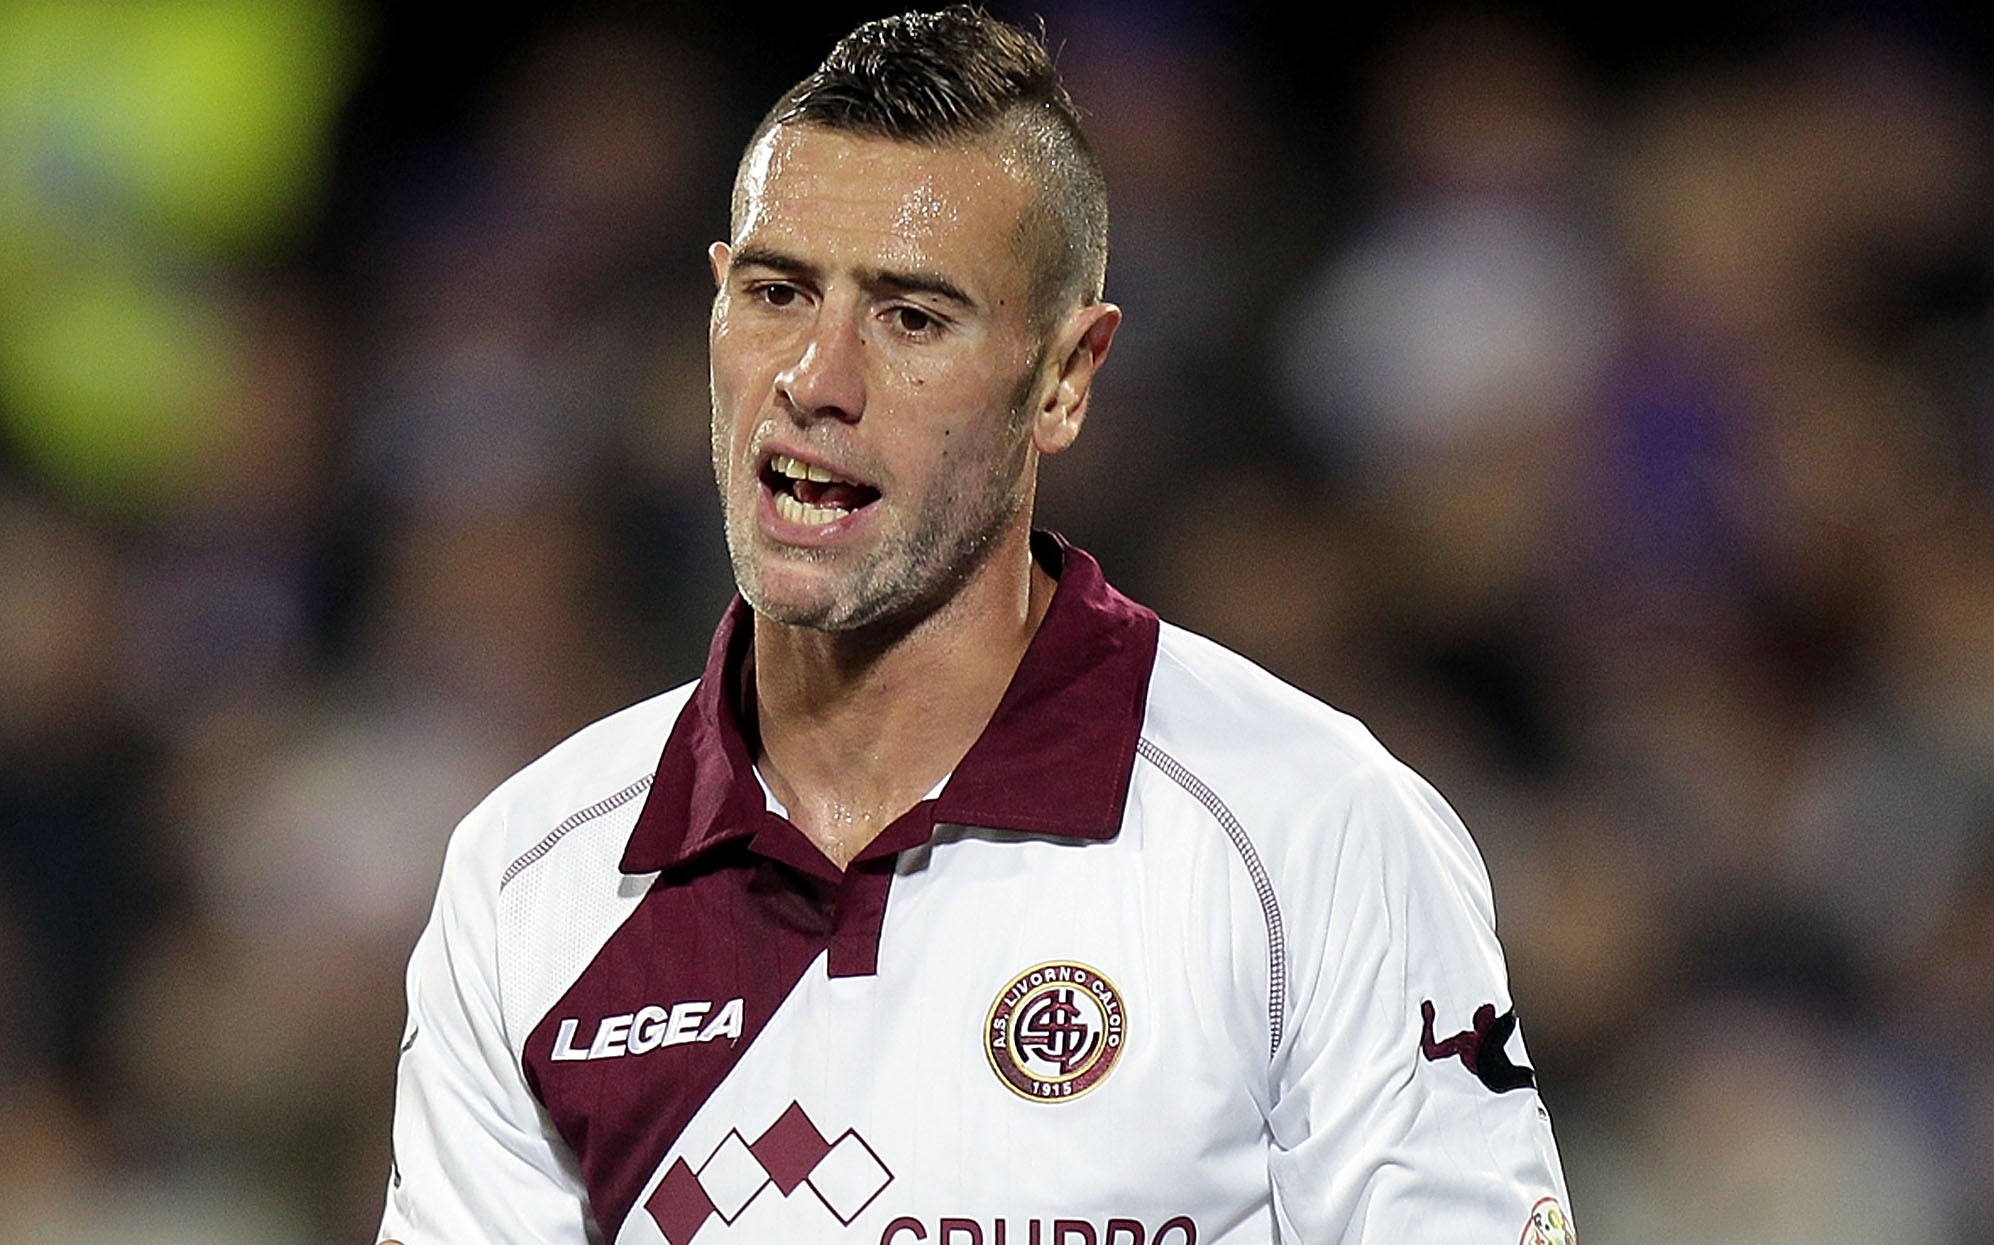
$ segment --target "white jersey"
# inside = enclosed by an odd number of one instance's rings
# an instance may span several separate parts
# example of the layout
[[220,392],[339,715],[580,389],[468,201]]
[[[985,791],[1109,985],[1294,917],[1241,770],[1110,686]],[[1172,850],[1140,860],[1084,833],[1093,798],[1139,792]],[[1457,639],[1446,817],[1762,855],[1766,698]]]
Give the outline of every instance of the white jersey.
[[415,1245],[612,1242],[616,1245],[1231,1245],[1440,1242],[1541,1245],[1571,1240],[1559,1161],[1512,1011],[1482,861],[1443,800],[1355,723],[1213,643],[1169,626],[1109,587],[1086,554],[1040,537],[1037,552],[1061,579],[1051,608],[986,731],[948,779],[840,872],[780,813],[757,777],[728,688],[751,639],[751,617],[738,600],[717,634],[703,678],[590,726],[508,781],[469,815],[452,839],[433,916],[412,957],[384,1236]]

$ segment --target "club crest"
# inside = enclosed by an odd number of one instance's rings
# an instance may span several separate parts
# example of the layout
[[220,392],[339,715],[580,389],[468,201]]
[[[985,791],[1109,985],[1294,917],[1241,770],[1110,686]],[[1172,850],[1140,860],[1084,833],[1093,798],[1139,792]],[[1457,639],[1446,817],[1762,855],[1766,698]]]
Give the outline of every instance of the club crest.
[[1008,1088],[1032,1101],[1055,1102],[1079,1097],[1098,1085],[1110,1072],[1125,1046],[1127,1026],[1123,997],[1113,983],[1095,969],[1075,962],[1061,961],[1028,968],[1005,983],[988,1012],[983,1041],[992,1068]]

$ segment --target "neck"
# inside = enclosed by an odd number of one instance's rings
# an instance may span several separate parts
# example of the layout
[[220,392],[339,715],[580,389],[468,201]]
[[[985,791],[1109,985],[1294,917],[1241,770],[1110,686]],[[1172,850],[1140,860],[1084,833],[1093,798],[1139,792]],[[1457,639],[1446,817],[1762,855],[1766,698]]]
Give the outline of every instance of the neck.
[[756,617],[752,686],[760,743],[756,762],[795,823],[841,868],[956,767],[988,723],[1051,601],[1055,582],[1031,559],[1028,532],[1021,529],[1005,538],[973,578],[943,606],[913,622],[839,634],[786,625]]

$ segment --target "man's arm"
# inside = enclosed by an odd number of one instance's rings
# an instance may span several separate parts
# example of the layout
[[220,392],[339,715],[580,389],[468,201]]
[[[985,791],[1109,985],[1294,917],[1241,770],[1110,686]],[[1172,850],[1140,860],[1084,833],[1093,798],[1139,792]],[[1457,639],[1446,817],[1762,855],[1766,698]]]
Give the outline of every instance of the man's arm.
[[571,1155],[546,1121],[504,1033],[497,984],[496,894],[499,871],[486,856],[503,853],[502,829],[483,807],[461,825],[452,841],[433,913],[412,954],[407,975],[409,1019],[401,1051],[393,1128],[393,1163],[379,1238],[409,1245],[581,1245],[595,1239],[584,1195]]
[[1569,1245],[1568,1200],[1552,1133],[1523,1050],[1496,937],[1486,872],[1468,835],[1440,797],[1412,772],[1392,762],[1325,806],[1312,892],[1294,894],[1290,1030],[1276,1059],[1271,1174],[1283,1240],[1371,1245],[1409,1241],[1530,1241],[1534,1245]]

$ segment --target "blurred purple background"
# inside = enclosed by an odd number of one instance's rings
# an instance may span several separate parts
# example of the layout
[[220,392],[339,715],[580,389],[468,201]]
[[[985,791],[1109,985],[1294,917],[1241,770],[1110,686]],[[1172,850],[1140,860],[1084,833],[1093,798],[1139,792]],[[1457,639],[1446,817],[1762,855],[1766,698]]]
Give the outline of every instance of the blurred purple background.
[[[1994,1243],[1994,21],[1974,6],[1733,6],[1720,18],[1522,6],[1422,7],[1294,25],[1272,3],[993,5],[1045,21],[1110,175],[1110,294],[1128,313],[1081,444],[1047,468],[1041,518],[1099,555],[1121,587],[1362,718],[1457,805],[1487,855],[1516,993],[1588,1241]],[[732,161],[761,111],[868,8],[496,6],[468,26],[387,4],[19,0],[0,8],[0,1242],[370,1242],[383,1187],[403,962],[425,915],[446,834],[491,784],[585,721],[691,676],[730,589],[706,460],[704,243],[722,235]]]

